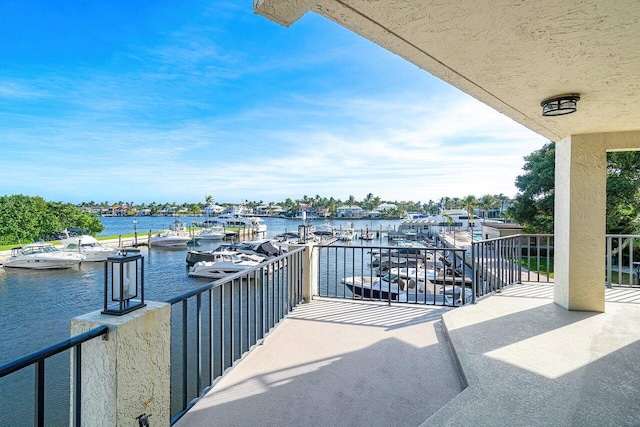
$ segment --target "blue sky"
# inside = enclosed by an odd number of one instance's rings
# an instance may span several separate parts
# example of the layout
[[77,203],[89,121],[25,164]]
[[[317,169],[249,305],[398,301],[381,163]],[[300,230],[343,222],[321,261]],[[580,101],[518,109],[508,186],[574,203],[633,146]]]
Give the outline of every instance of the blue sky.
[[360,201],[368,192],[387,200],[420,200],[502,193],[515,196],[514,179],[522,173],[523,157],[543,146],[545,139],[378,46],[317,15],[309,14],[287,29],[253,13],[251,1],[87,1],[0,1],[0,194],[24,194],[75,203],[84,201],[197,202],[211,194],[218,202],[273,201],[317,195],[347,199],[351,194]]

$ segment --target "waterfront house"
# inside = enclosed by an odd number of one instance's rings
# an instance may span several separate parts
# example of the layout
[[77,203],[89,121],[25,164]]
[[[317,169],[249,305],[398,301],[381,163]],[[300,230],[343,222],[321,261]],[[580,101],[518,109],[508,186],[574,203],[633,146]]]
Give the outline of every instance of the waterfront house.
[[210,204],[209,204],[202,210],[202,214],[206,217],[213,217],[218,215],[224,211],[225,207],[212,203]]
[[360,218],[364,217],[366,213],[365,210],[358,206],[346,205],[337,208],[336,213],[336,218]]
[[372,211],[370,212],[369,216],[375,218],[381,217],[382,216],[387,212],[393,211],[397,209],[397,205],[390,203],[383,203],[378,206]]

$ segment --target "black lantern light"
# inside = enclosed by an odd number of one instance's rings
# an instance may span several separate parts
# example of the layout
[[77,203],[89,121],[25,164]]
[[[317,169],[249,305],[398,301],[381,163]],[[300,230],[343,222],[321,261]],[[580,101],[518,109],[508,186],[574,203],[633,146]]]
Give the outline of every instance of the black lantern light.
[[[139,254],[128,254],[125,252],[106,259],[105,266],[104,297],[104,307],[103,314],[118,315],[122,315],[143,307],[145,306],[144,299],[144,274],[143,257]],[[140,300],[134,299],[138,297],[138,292],[140,295]]]
[[557,116],[564,115],[576,112],[577,108],[577,103],[580,99],[579,94],[564,94],[562,95],[557,95],[546,99],[541,102],[541,106],[543,107],[542,116]]

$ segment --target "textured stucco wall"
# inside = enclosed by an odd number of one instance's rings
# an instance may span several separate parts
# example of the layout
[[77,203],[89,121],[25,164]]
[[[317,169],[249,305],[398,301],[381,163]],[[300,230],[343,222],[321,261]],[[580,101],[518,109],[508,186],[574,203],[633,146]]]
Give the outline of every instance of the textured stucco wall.
[[73,319],[71,323],[71,334],[76,335],[101,325],[109,325],[109,335],[107,340],[95,339],[82,346],[82,425],[93,426],[137,426],[135,418],[142,413],[152,414],[152,425],[169,426],[170,414],[170,305],[156,302],[147,302],[147,306],[123,316],[115,316],[103,315],[98,311]]
[[574,135],[556,143],[555,197],[555,276],[554,299],[557,304],[569,310],[578,310],[604,312],[606,208],[606,151],[640,150],[640,132],[619,132],[578,135]]
[[312,300],[313,296],[318,294],[318,274],[317,270],[318,262],[318,249],[312,244],[307,244],[303,245],[292,245],[291,248],[294,249],[303,246],[307,248],[302,254],[302,267],[303,275],[302,273],[303,282],[302,284],[303,300],[306,304]]

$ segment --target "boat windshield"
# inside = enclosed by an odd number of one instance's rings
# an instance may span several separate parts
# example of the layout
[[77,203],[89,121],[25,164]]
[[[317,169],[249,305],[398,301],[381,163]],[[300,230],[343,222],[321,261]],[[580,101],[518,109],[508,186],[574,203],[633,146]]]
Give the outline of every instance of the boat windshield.
[[384,281],[390,282],[392,283],[397,282],[399,276],[396,274],[387,274],[381,279]]
[[25,255],[44,253],[57,252],[58,250],[54,246],[50,245],[40,245],[38,246],[31,246],[27,247],[22,250],[22,254]]

